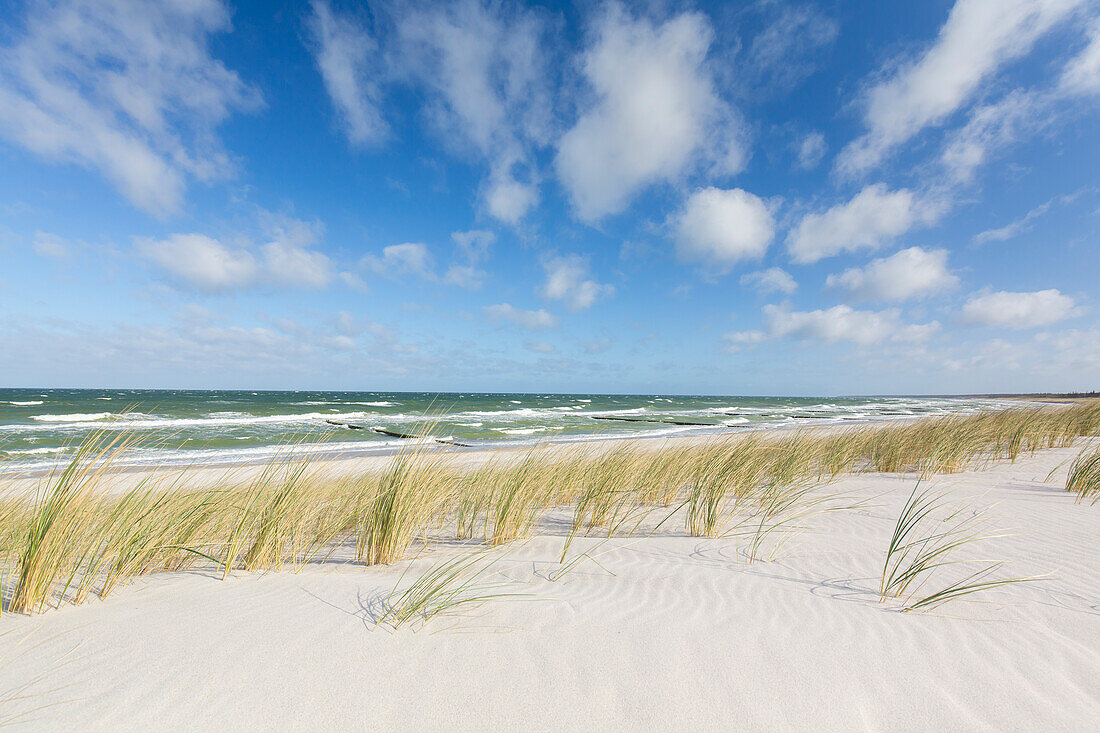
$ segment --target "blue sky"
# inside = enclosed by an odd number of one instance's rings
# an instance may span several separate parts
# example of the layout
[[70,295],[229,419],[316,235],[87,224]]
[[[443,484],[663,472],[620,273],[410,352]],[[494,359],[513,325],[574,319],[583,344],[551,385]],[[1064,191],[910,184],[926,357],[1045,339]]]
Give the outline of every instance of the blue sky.
[[58,0],[14,4],[0,23],[0,377],[4,386],[63,386],[629,392],[756,394],[944,393],[1096,389],[1100,383],[1100,240],[1100,3],[1086,0],[957,0],[953,2],[538,3],[272,2]]

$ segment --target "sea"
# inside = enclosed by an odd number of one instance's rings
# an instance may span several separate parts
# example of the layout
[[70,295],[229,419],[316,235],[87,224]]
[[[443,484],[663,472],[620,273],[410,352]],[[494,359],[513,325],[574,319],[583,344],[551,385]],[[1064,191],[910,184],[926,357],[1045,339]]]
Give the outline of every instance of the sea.
[[1018,404],[996,399],[932,397],[757,397],[751,396],[384,392],[127,390],[101,389],[0,389],[0,472],[24,472],[51,468],[70,460],[80,443],[98,433],[125,433],[136,438],[137,446],[126,455],[127,465],[233,464],[265,461],[291,444],[299,454],[344,455],[392,453],[414,441],[436,441],[455,449],[597,439],[727,433],[763,428],[792,428],[876,422],[972,412]]

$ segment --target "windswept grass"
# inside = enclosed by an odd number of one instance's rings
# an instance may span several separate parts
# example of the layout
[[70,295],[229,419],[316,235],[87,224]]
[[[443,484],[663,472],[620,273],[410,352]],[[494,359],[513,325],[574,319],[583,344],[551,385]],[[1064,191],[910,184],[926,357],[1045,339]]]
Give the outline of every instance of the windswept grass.
[[[134,439],[118,431],[98,433],[76,449],[71,460],[44,480],[33,497],[16,496],[0,482],[0,577],[6,609],[27,614],[109,593],[136,577],[156,572],[200,569],[227,577],[234,571],[296,570],[348,548],[342,560],[372,565],[396,562],[435,536],[454,536],[500,546],[528,536],[548,511],[570,507],[563,558],[576,535],[597,533],[607,537],[635,534],[654,511],[666,514],[657,527],[682,516],[689,534],[701,537],[735,537],[745,542],[750,562],[770,556],[814,514],[840,507],[843,502],[816,487],[845,473],[864,471],[939,473],[975,468],[1047,447],[1071,445],[1075,438],[1100,432],[1100,400],[1059,408],[1025,408],[823,432],[801,431],[774,435],[744,434],[692,444],[668,445],[617,443],[499,452],[487,463],[464,468],[444,463],[441,455],[425,449],[429,441],[410,441],[384,471],[339,477],[324,475],[290,445],[246,481],[232,473],[205,488],[192,488],[190,473],[176,469],[153,470],[133,490],[112,492],[109,476],[120,458],[135,446]],[[883,572],[882,597],[909,597],[911,607],[926,607],[995,581],[983,574],[919,599],[915,593],[943,558],[959,547],[960,535],[925,534],[928,496],[921,494],[907,507]],[[1097,501],[1098,450],[1078,456],[1066,487],[1084,500]]]
[[[963,507],[952,507],[945,497],[920,488],[918,483],[902,509],[886,552],[880,584],[880,603],[894,597],[903,601],[903,611],[930,610],[957,599],[1003,586],[1036,580],[1022,577],[999,578],[994,576],[1004,563],[960,560],[957,553],[965,547],[995,537],[983,532],[983,515]],[[951,581],[927,588],[946,569],[976,567],[975,571],[966,570]]]
[[376,618],[376,625],[386,625],[395,630],[414,620],[425,622],[440,614],[493,600],[524,595],[513,591],[505,591],[509,583],[483,583],[482,579],[500,559],[483,550],[440,561],[418,576],[415,581],[403,590],[398,590],[408,570],[403,572],[394,588],[383,602]]
[[1100,500],[1100,446],[1082,451],[1071,465],[1067,479],[1066,490],[1077,494],[1077,503],[1087,501],[1094,505]]

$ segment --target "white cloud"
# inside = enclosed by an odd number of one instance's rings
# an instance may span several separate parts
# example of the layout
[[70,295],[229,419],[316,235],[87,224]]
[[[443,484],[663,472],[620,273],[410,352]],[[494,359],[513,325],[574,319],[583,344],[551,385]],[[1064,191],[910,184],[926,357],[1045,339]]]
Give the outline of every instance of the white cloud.
[[753,40],[748,55],[750,63],[747,71],[755,77],[757,90],[764,92],[786,91],[797,84],[812,73],[815,68],[814,55],[833,44],[839,34],[839,23],[812,5],[791,5],[768,4],[756,6],[779,10],[771,22]]
[[849,174],[861,173],[879,164],[890,151],[931,125],[939,125],[975,95],[983,81],[991,77],[1006,63],[1029,53],[1035,41],[1082,4],[1085,0],[957,0],[933,45],[912,63],[901,64],[894,73],[868,90],[864,98],[866,134],[846,146],[837,160],[838,169]]
[[948,136],[941,158],[941,163],[955,181],[965,183],[972,179],[976,170],[987,160],[991,153],[1016,141],[1022,132],[1042,125],[1048,120],[1043,107],[1047,100],[1030,93],[1018,90],[993,103],[976,108],[965,125]]
[[207,181],[232,174],[233,165],[220,146],[214,128],[234,110],[251,110],[261,104],[259,94],[208,52],[208,36],[230,30],[229,14],[218,0],[150,4],[133,0],[66,0],[56,3],[30,3],[22,31],[15,43],[0,50],[0,135],[39,155],[57,161],[74,162],[99,170],[134,204],[158,216],[173,213],[181,207],[189,178]]
[[414,243],[410,242],[387,246],[383,248],[381,257],[374,255],[367,255],[362,259],[363,264],[379,274],[391,277],[404,274],[410,274],[429,279],[434,278],[433,267],[433,259],[426,245],[422,243]]
[[323,226],[318,222],[310,222],[264,213],[260,218],[268,241],[257,247],[247,242],[230,244],[198,233],[175,234],[160,240],[144,237],[135,238],[135,249],[140,256],[162,269],[175,280],[207,292],[225,292],[252,287],[295,287],[319,289],[328,285],[336,275],[332,261],[327,255],[312,248],[323,233]]
[[677,232],[676,250],[681,259],[705,264],[721,273],[726,272],[739,261],[746,259],[758,259],[763,256],[774,237],[774,221],[766,203],[758,197],[741,189],[723,190],[711,187],[697,191],[688,199],[676,222]]
[[546,342],[527,342],[523,345],[526,349],[537,353],[551,353],[555,351],[555,347],[553,344]]
[[863,249],[878,249],[905,233],[918,223],[934,221],[939,214],[936,206],[920,201],[908,189],[888,190],[885,184],[880,183],[865,187],[848,202],[836,205],[822,213],[806,215],[787,237],[787,249],[796,263],[810,263],[847,251],[853,252]]
[[575,125],[561,138],[555,161],[556,170],[580,219],[591,221],[622,211],[637,192],[650,184],[678,179],[694,161],[706,162],[716,172],[732,174],[743,169],[747,157],[740,120],[734,110],[717,96],[706,58],[713,34],[705,15],[686,12],[658,25],[645,18],[635,19],[622,5],[614,3],[594,22],[591,44],[583,56],[582,71],[594,95]]
[[318,222],[306,222],[286,217],[269,216],[265,219],[270,240],[261,247],[264,264],[263,279],[269,284],[311,288],[324,288],[334,277],[332,262],[328,256],[311,248],[320,238],[323,233],[323,226]]
[[489,162],[490,173],[481,193],[489,215],[509,223],[517,223],[538,201],[538,178],[532,149],[548,144],[553,130],[547,64],[543,54],[545,25],[538,11],[468,0],[404,12],[395,19],[401,46],[393,50],[401,71],[429,90],[432,99],[426,111],[446,144],[457,150],[468,149]]
[[458,231],[451,234],[455,244],[455,253],[454,260],[444,275],[444,282],[472,289],[481,287],[487,274],[476,266],[487,257],[489,247],[496,242],[496,234],[487,230],[472,230],[470,231]]
[[863,268],[851,268],[838,275],[830,275],[827,279],[827,287],[845,289],[855,300],[880,301],[897,301],[924,296],[953,287],[958,284],[958,278],[949,272],[947,265],[948,252],[944,250],[924,250],[917,246],[899,251],[890,257],[876,259]]
[[413,275],[429,281],[445,283],[471,289],[481,288],[487,273],[478,266],[487,258],[488,248],[496,241],[496,235],[488,229],[452,232],[452,238],[455,244],[451,263],[441,277],[436,274],[434,258],[426,244],[409,242],[385,247],[380,255],[365,255],[360,264],[385,277],[396,277],[402,275]]
[[607,284],[601,284],[591,278],[587,260],[579,255],[546,258],[542,263],[546,274],[546,281],[542,289],[543,295],[548,298],[562,300],[570,310],[577,311],[589,308],[600,298],[614,294],[614,286]]
[[377,143],[388,135],[388,126],[379,109],[382,97],[376,41],[352,18],[335,15],[327,2],[314,0],[308,26],[315,45],[316,62],[327,91],[340,115],[349,139],[356,144]]
[[805,312],[791,311],[789,306],[766,305],[762,310],[766,330],[728,333],[724,337],[731,349],[770,340],[789,338],[800,340],[816,340],[830,343],[847,342],[867,346],[888,342],[923,342],[941,327],[935,321],[925,324],[903,324],[898,311],[893,309],[878,312],[856,310],[843,304],[828,309]]
[[962,316],[965,323],[1022,330],[1051,324],[1078,315],[1080,311],[1071,297],[1064,295],[1056,288],[1032,292],[1010,292],[1002,291],[977,293],[971,296],[963,307]]
[[983,244],[989,242],[1000,242],[1008,240],[1030,230],[1033,220],[1044,215],[1054,206],[1064,206],[1072,203],[1089,189],[1080,189],[1072,193],[1058,196],[1028,211],[1024,216],[1001,227],[986,230],[974,236],[972,240],[973,244]]
[[746,274],[740,278],[740,285],[753,287],[763,295],[775,292],[780,292],[786,294],[792,294],[797,290],[798,284],[791,275],[779,267],[773,267],[768,269]]
[[482,308],[483,315],[489,320],[510,323],[529,330],[538,330],[551,328],[557,325],[557,317],[543,309],[533,310],[526,310],[515,307],[507,303],[503,303]]
[[229,246],[202,234],[174,234],[163,240],[155,240],[148,238],[138,238],[135,242],[139,253],[174,277],[205,291],[226,291],[247,286],[255,281],[259,268],[255,257],[249,250],[242,247]]
[[1100,17],[1093,21],[1087,46],[1067,64],[1061,76],[1059,84],[1060,91],[1064,94],[1075,95],[1088,95],[1100,93]]
[[539,200],[539,177],[534,152],[550,143],[554,126],[544,37],[549,30],[540,11],[478,0],[461,0],[443,5],[397,3],[376,5],[374,22],[390,31],[373,38],[353,17],[333,13],[327,3],[317,0],[310,23],[318,64],[329,93],[353,141],[371,142],[381,139],[389,129],[379,110],[383,83],[408,85],[424,101],[421,112],[450,152],[485,160],[490,171],[480,190],[485,209],[491,216],[509,223],[518,223]]
[[819,164],[828,149],[823,135],[817,131],[804,135],[799,141],[797,147],[797,162],[800,169],[811,170]]

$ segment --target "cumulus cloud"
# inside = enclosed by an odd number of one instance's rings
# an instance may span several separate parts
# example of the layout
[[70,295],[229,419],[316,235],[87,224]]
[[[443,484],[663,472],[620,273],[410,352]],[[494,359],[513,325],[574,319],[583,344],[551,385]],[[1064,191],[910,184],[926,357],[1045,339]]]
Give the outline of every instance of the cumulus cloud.
[[774,267],[746,274],[740,278],[740,285],[754,287],[760,294],[765,295],[770,293],[779,292],[786,294],[792,294],[797,290],[798,284],[789,273],[778,267]]
[[308,29],[315,45],[315,60],[327,91],[342,120],[347,136],[353,143],[362,144],[375,143],[385,138],[389,128],[379,109],[382,95],[377,42],[353,17],[334,14],[329,3],[316,0],[312,4],[312,13],[308,21]]
[[788,305],[767,305],[762,309],[765,325],[765,330],[728,333],[724,337],[730,349],[777,339],[815,340],[829,343],[848,342],[863,346],[868,346],[889,342],[910,343],[926,341],[941,327],[935,321],[924,324],[903,324],[898,310],[872,311],[856,310],[846,305],[839,305],[828,309],[803,312],[791,310]]
[[234,168],[215,135],[216,126],[234,111],[254,109],[261,104],[260,95],[209,53],[209,36],[230,30],[229,13],[219,1],[150,4],[131,0],[64,0],[54,3],[29,3],[21,32],[13,45],[0,48],[0,135],[50,160],[76,163],[99,170],[135,205],[155,215],[173,214],[181,207],[189,179],[208,181],[231,174]]
[[176,282],[209,292],[223,292],[252,287],[283,287],[324,288],[335,278],[335,269],[328,255],[313,248],[324,228],[317,222],[306,222],[288,217],[262,215],[267,241],[256,247],[249,243],[228,243],[198,233],[174,234],[164,239],[137,237],[134,241],[137,254],[161,269]]
[[868,89],[863,98],[865,134],[844,148],[837,160],[838,170],[848,174],[859,174],[879,164],[888,153],[929,126],[939,125],[975,95],[981,85],[1008,62],[1026,55],[1038,39],[1082,4],[1085,0],[957,0],[935,42],[914,61],[898,65],[897,70]]
[[876,259],[863,268],[850,268],[841,273],[828,276],[827,287],[847,290],[852,299],[871,301],[899,301],[924,296],[956,286],[959,280],[947,268],[947,250],[927,250],[917,247],[900,250],[890,257]]
[[379,274],[391,277],[406,274],[410,274],[429,279],[434,277],[434,262],[430,252],[425,244],[409,242],[384,247],[381,256],[373,255],[366,255],[362,261],[364,265]]
[[622,211],[637,192],[650,184],[678,179],[693,162],[701,161],[718,173],[733,174],[743,169],[747,155],[742,126],[736,111],[718,96],[706,59],[713,35],[707,17],[700,13],[684,13],[657,25],[647,18],[635,18],[621,5],[613,2],[592,25],[591,44],[583,55],[582,70],[593,96],[574,126],[561,137],[554,165],[578,216],[588,222]]
[[547,277],[541,292],[545,297],[563,301],[570,310],[577,311],[589,308],[601,297],[613,295],[615,288],[609,284],[601,284],[592,279],[587,259],[577,255],[545,258],[542,263]]
[[962,318],[965,323],[1021,330],[1044,326],[1078,315],[1080,311],[1072,298],[1063,294],[1057,288],[1031,292],[1011,292],[1003,291],[974,293],[963,306]]
[[530,330],[539,330],[551,328],[557,325],[558,318],[544,309],[528,310],[517,308],[508,303],[502,303],[484,307],[482,311],[485,318],[491,321],[509,323]]
[[139,237],[136,241],[137,252],[177,279],[205,291],[227,291],[252,284],[257,277],[258,265],[255,256],[246,248],[226,245],[210,237],[200,234],[173,234],[166,239],[160,240]]
[[885,184],[879,183],[865,187],[848,202],[836,205],[821,213],[806,215],[788,235],[786,242],[789,253],[796,263],[811,263],[846,251],[873,250],[886,245],[920,223],[930,223],[940,214],[936,206],[921,201],[908,189],[890,191]]
[[677,254],[681,259],[705,264],[722,273],[727,272],[738,262],[745,259],[758,259],[763,256],[774,237],[774,221],[767,204],[757,196],[740,189],[724,190],[711,187],[697,191],[688,199],[676,222],[677,235],[676,244]]

